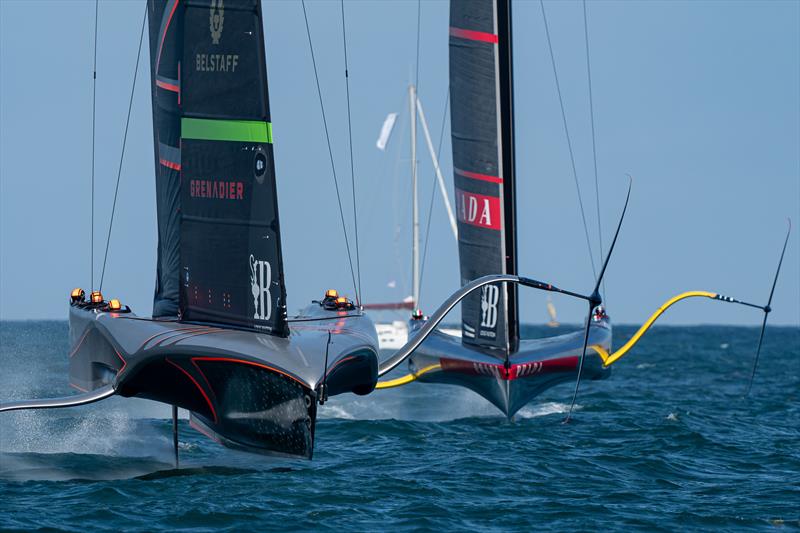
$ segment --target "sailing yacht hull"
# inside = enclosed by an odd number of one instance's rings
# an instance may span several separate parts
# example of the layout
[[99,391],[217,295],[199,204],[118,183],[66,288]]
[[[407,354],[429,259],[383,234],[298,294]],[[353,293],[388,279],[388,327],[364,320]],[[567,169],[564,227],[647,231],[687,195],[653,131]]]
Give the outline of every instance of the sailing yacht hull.
[[259,453],[312,458],[317,407],[324,384],[326,396],[349,392],[366,395],[373,390],[377,379],[377,338],[371,321],[362,314],[326,310],[311,305],[302,316],[290,321],[290,335],[285,338],[249,331],[138,317],[130,313],[110,312],[87,305],[72,305],[70,311],[70,384],[77,389],[88,392],[111,384],[119,396],[146,398],[190,410],[192,426],[220,443],[230,447]]
[[[506,365],[504,358],[462,343],[460,338],[437,330],[428,337],[409,359],[409,370],[421,382],[456,385],[468,388],[488,400],[509,418],[544,391],[556,385],[576,379],[584,332],[580,331],[569,334],[541,339],[519,341],[519,350],[510,356]],[[611,369],[603,367],[602,362],[592,346],[597,346],[609,351],[611,344],[612,333],[610,324],[605,318],[591,323],[589,345],[583,367],[583,379],[595,380],[608,378]]]

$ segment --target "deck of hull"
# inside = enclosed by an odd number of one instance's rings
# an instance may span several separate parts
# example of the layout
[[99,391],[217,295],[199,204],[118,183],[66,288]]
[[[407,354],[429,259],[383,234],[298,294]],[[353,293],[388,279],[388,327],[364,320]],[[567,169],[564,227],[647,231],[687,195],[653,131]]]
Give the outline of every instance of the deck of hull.
[[311,458],[313,452],[317,402],[324,382],[327,396],[348,392],[367,394],[372,391],[377,380],[377,338],[371,321],[361,314],[327,311],[311,305],[302,316],[290,322],[290,335],[285,339],[255,332],[137,317],[130,313],[114,313],[88,307],[72,306],[70,310],[70,384],[81,391],[90,391],[112,384],[120,396],[145,398],[185,408],[191,412],[192,426],[225,445],[254,452]]

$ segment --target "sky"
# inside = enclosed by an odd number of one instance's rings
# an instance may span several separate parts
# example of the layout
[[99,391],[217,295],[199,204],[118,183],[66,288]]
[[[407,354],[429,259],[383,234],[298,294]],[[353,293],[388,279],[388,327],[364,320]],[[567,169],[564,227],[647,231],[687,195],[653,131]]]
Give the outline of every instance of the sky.
[[[800,325],[800,1],[590,1],[587,6],[603,242],[607,247],[623,203],[628,173],[635,177],[630,207],[606,277],[606,306],[615,323],[639,324],[670,296],[686,290],[707,290],[765,304],[790,216],[795,224],[773,302],[772,324]],[[68,294],[73,287],[90,288],[92,77],[94,1],[0,0],[0,319],[66,319]],[[410,293],[410,173],[406,88],[416,75],[417,1],[345,1],[362,292],[364,302],[396,301]],[[353,294],[300,3],[264,0],[263,10],[288,306],[293,313],[330,288]],[[513,5],[520,273],[580,292],[590,292],[593,281],[539,2],[516,0]],[[147,41],[145,37],[103,288],[106,296],[119,298],[141,316],[151,313],[156,247],[153,152]],[[100,276],[144,7],[144,1],[100,1],[97,58],[95,234],[95,280]],[[582,3],[572,1],[544,2],[596,261],[599,253]],[[353,229],[340,3],[308,0],[307,9],[352,243]],[[421,1],[418,91],[435,141],[439,139],[448,81],[448,2]],[[434,198],[422,285],[421,307],[431,313],[459,284],[457,251],[440,197]],[[659,323],[760,325],[761,315],[756,310],[700,299],[675,305]],[[423,142],[418,146],[423,237],[434,176]],[[522,290],[521,320],[537,324],[547,320],[544,294]],[[582,322],[585,303],[554,297],[561,322]],[[385,153],[374,147],[383,119],[391,111],[401,115]],[[452,199],[452,169],[449,136],[446,129],[440,161]]]

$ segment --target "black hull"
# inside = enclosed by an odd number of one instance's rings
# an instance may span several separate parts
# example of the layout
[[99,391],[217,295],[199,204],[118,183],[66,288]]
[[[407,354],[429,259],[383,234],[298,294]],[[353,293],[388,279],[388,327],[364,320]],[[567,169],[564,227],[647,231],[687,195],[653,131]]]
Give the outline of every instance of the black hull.
[[[503,357],[462,344],[460,338],[436,330],[409,358],[409,369],[419,382],[448,384],[462,386],[475,392],[490,402],[509,418],[540,394],[554,386],[566,382],[575,382],[580,354],[583,343],[583,331],[544,339],[520,341],[519,350],[510,356],[507,366]],[[611,344],[611,325],[605,320],[593,322],[590,332],[590,339],[583,370],[583,380],[606,379],[612,370],[604,367],[600,358],[591,346],[598,346],[608,351]],[[418,325],[412,321],[412,328]]]
[[213,439],[229,447],[263,454],[311,458],[313,454],[316,416],[321,385],[325,383],[328,395],[346,393],[366,394],[372,391],[377,380],[377,340],[371,321],[354,313],[350,315],[311,308],[285,339],[247,331],[140,318],[128,313],[116,313],[75,305],[70,309],[70,384],[84,392],[112,385],[119,396],[144,398],[184,408],[191,412],[192,426]]

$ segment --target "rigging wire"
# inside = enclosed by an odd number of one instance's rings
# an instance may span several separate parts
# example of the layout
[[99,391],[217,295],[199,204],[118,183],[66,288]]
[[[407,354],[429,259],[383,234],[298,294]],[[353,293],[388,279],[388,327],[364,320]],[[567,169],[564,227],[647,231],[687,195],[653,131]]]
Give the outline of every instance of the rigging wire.
[[337,175],[332,151],[329,131],[327,122],[314,52],[307,12],[305,4],[305,0],[301,0],[305,24],[318,95],[329,156],[335,188],[342,227],[354,290],[358,299],[358,290],[347,231],[342,204]]
[[[594,173],[596,208],[599,242],[599,255],[601,262],[603,257],[603,237],[601,222],[600,196],[597,165],[595,125],[593,106],[593,96],[589,44],[588,24],[587,7],[586,0],[583,0],[584,31],[585,37],[585,45],[588,87],[592,144],[592,149]],[[605,281],[604,279],[602,284],[604,296],[607,298]]]
[[415,76],[414,83],[416,89],[416,93],[419,94],[419,66],[420,40],[421,22],[421,0],[418,0],[417,5],[417,24],[416,47],[415,72]]
[[[426,261],[427,251],[429,239],[429,233],[431,225],[432,212],[435,193],[437,183],[435,177],[434,177],[431,190],[428,214],[426,224],[425,239],[423,249],[422,262],[420,272],[420,288],[422,285],[422,281],[424,278],[424,272]],[[449,86],[448,86],[445,104],[442,117],[437,152],[437,161],[440,157],[443,140],[443,136],[446,124],[447,113],[449,107],[450,95]]]
[[108,230],[100,282],[99,289],[102,293],[104,274],[106,269],[108,254],[118,196],[121,174],[124,158],[134,96],[141,54],[145,24],[147,16],[147,7],[145,6],[140,33],[140,39],[137,54],[136,65],[134,71],[128,109],[118,170],[111,215]]
[[593,274],[596,280],[597,274],[589,234],[580,187],[578,180],[576,167],[572,145],[567,122],[564,104],[555,62],[554,54],[543,0],[540,0],[540,4],[544,23],[546,36],[560,105],[561,113],[567,141],[573,176],[576,188],[584,230],[588,250]]
[[419,86],[419,61],[421,34],[421,0],[417,0],[417,6],[415,68],[413,91],[409,91],[409,100],[413,94],[414,102],[409,101],[411,110],[410,123],[412,133],[411,146],[412,159],[411,163],[412,201],[412,233],[411,237],[412,245],[412,299],[417,299],[413,303],[414,307],[419,308],[420,304],[422,279],[419,260],[418,182],[418,176],[419,168],[416,153],[417,138],[416,133],[417,128],[416,124],[418,114],[417,105]]
[[94,288],[94,215],[95,193],[95,154],[96,122],[96,90],[97,48],[98,14],[99,4],[99,0],[95,0],[95,7],[94,33],[93,84],[92,113],[92,149],[91,172],[91,215],[90,248],[90,287]]
[[356,261],[357,279],[356,302],[357,306],[361,306],[361,279],[360,264],[359,241],[357,209],[354,166],[352,132],[351,109],[349,82],[349,74],[347,48],[346,27],[344,5],[344,0],[341,0],[342,33],[343,39],[344,60],[346,89],[349,151],[352,195],[355,236],[355,245]]

